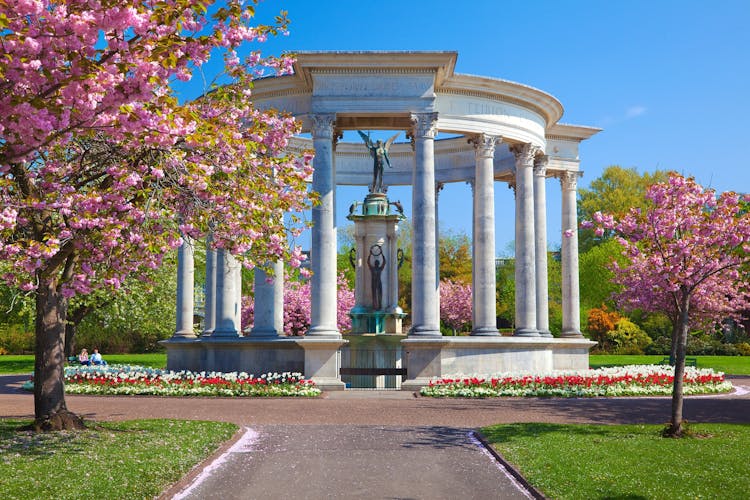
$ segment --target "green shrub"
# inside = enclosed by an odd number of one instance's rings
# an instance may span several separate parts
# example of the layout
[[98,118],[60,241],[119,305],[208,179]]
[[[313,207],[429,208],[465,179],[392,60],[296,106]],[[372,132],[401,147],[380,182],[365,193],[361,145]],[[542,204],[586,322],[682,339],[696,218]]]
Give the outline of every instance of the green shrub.
[[671,321],[666,315],[654,313],[652,314],[643,314],[638,317],[638,315],[634,315],[632,319],[649,337],[655,341],[660,338],[665,337],[671,340],[673,328]]
[[20,325],[0,325],[0,348],[4,349],[7,353],[16,354],[30,354],[34,353],[35,333],[27,329]]
[[653,340],[653,342],[644,348],[644,353],[650,355],[670,355],[671,347],[671,337],[662,336],[657,338]]
[[735,345],[739,355],[746,356],[750,356],[750,344],[746,342],[742,342]]
[[607,342],[614,346],[615,353],[620,354],[643,354],[645,348],[652,343],[652,339],[636,324],[626,318],[621,318],[616,321],[614,330],[611,330],[606,333],[606,338]]

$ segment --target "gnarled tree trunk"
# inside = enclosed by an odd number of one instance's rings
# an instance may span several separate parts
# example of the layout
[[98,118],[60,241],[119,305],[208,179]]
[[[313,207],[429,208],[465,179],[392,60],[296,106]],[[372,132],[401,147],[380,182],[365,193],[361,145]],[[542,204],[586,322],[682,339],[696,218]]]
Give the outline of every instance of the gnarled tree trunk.
[[61,293],[56,280],[41,278],[36,295],[36,317],[35,328],[36,332],[34,380],[35,430],[40,431],[71,429],[79,429],[84,427],[82,420],[76,415],[67,410],[64,393],[65,337],[65,329],[68,301]]

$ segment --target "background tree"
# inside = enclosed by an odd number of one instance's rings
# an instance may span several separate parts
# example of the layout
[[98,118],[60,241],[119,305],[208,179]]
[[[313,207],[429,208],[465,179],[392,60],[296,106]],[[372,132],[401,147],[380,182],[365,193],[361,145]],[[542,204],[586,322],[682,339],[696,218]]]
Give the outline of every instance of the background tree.
[[[645,172],[640,175],[635,167],[626,168],[614,165],[606,168],[601,176],[591,181],[588,188],[579,188],[578,193],[578,221],[591,220],[596,212],[606,212],[618,218],[624,216],[631,208],[636,207],[644,208],[647,202],[645,195],[649,186],[655,183],[667,181],[668,172],[657,170],[653,173]],[[581,253],[587,252],[593,247],[611,237],[611,233],[607,231],[598,236],[591,230],[584,228],[579,232],[579,249]],[[596,306],[602,302],[596,302]]]
[[447,327],[452,329],[454,335],[459,332],[471,326],[473,305],[472,300],[472,289],[471,285],[449,280],[441,280],[440,287],[440,317],[442,321]]
[[472,282],[472,252],[471,241],[467,233],[446,231],[441,234],[439,240],[439,269],[441,282],[445,280],[467,284]]
[[742,268],[750,263],[750,214],[742,210],[742,201],[736,193],[726,192],[718,196],[713,190],[703,188],[692,179],[671,173],[668,182],[652,185],[647,192],[648,205],[644,210],[633,209],[618,222],[610,215],[594,214],[597,235],[606,230],[613,231],[624,248],[627,264],[612,263],[616,282],[623,287],[617,302],[624,308],[665,313],[672,320],[675,369],[671,422],[665,434],[680,437],[684,432],[682,410],[683,398],[682,391],[687,340],[690,327],[720,322],[729,317],[737,318],[742,311],[750,308],[750,283]]
[[[297,266],[302,258],[299,249],[291,253],[286,244],[287,230],[281,222],[281,212],[301,212],[309,206],[305,180],[311,174],[310,157],[287,156],[283,149],[298,126],[291,116],[253,110],[249,92],[251,81],[263,64],[279,70],[290,70],[291,59],[263,59],[253,52],[242,65],[236,51],[244,42],[261,41],[287,26],[283,12],[275,26],[250,26],[255,5],[233,0],[214,5],[214,0],[127,1],[92,3],[81,0],[10,1],[0,3],[0,38],[4,57],[0,61],[0,254],[13,268],[1,278],[35,296],[35,417],[37,429],[80,428],[82,421],[66,409],[63,384],[64,334],[70,298],[101,288],[118,289],[128,275],[160,266],[163,255],[179,245],[183,234],[198,240],[211,228],[216,246],[241,255],[247,265],[281,259]],[[197,101],[180,104],[169,86],[172,79],[189,80],[193,71],[208,60],[213,49],[223,49],[227,85],[213,88]]]
[[[291,336],[304,336],[311,323],[311,285],[308,280],[290,279],[287,275],[284,286],[284,335]],[[337,280],[337,326],[338,330],[345,333],[351,330],[351,318],[349,314],[355,303],[354,291],[349,285],[348,281],[343,274],[339,274]],[[242,327],[243,331],[252,327],[254,320],[254,299],[252,295],[243,296]]]
[[607,333],[614,330],[618,321],[623,317],[616,311],[610,311],[604,303],[601,307],[589,309],[587,316],[587,326],[586,330],[589,334],[589,338],[597,342],[600,349],[606,350],[610,341],[607,337]]
[[581,307],[586,310],[598,307],[603,304],[614,307],[614,294],[621,289],[613,280],[614,275],[609,266],[612,261],[624,262],[621,245],[615,239],[608,239],[579,255],[579,278]]

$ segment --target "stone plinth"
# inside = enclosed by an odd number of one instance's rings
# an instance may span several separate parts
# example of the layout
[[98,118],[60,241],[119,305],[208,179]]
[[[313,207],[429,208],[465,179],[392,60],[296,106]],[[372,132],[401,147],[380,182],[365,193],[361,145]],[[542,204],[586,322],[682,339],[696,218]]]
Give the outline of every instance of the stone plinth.
[[585,339],[534,337],[471,337],[450,337],[423,339],[408,338],[402,341],[407,371],[407,380],[400,385],[403,390],[418,390],[429,383],[430,379],[458,374],[471,375],[487,375],[512,372],[543,373],[555,370],[576,370],[589,368],[589,349],[597,343]]
[[247,337],[206,337],[190,341],[170,340],[159,342],[167,348],[167,368],[171,370],[212,371],[230,372],[235,371],[260,375],[266,373],[305,372],[305,353],[294,337],[282,337],[270,339]]
[[313,381],[322,390],[341,390],[345,389],[345,384],[340,380],[339,370],[341,366],[341,355],[340,348],[348,342],[342,339],[334,339],[303,337],[297,337],[296,342],[304,351],[304,377]]

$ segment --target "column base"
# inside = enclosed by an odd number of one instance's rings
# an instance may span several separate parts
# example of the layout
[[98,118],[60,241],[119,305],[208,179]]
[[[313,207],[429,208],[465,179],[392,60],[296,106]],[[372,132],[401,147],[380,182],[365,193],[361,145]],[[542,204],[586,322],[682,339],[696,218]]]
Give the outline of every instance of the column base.
[[492,327],[479,327],[472,330],[470,336],[500,336],[499,329]]
[[410,337],[442,337],[439,327],[432,326],[426,325],[417,325],[419,326],[414,326],[409,330],[408,335]]
[[517,328],[514,332],[513,336],[522,337],[539,337],[541,333],[537,330],[532,328]]
[[552,333],[548,330],[540,330],[539,333],[540,337],[551,338],[553,337]]
[[305,337],[323,338],[340,339],[342,338],[341,334],[335,327],[321,326],[316,326],[309,328],[305,335]]
[[173,335],[169,340],[173,341],[190,340],[194,340],[198,338],[193,331],[176,331]]
[[239,332],[237,330],[227,331],[218,331],[218,330],[213,332],[210,336],[213,338],[239,338],[240,336]]
[[254,328],[245,332],[245,336],[251,338],[273,339],[281,337],[278,332],[275,328]]
[[563,338],[585,338],[584,336],[580,331],[576,330],[564,330],[561,334],[562,339]]

